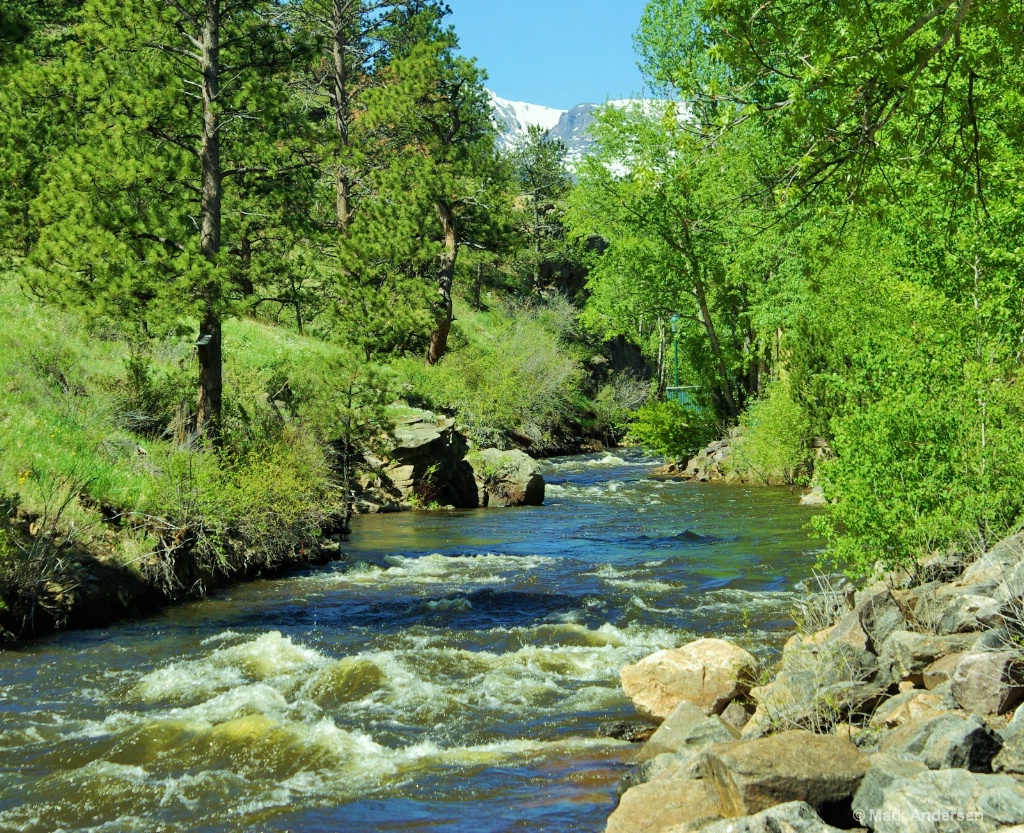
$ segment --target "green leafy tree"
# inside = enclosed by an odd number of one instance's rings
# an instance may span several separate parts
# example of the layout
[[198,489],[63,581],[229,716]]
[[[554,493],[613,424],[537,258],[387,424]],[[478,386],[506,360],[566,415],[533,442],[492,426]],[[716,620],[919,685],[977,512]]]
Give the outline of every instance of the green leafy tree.
[[760,207],[746,205],[744,191],[756,177],[742,144],[725,142],[710,144],[692,130],[677,105],[666,103],[659,112],[604,110],[596,125],[597,152],[581,165],[578,185],[571,198],[567,222],[579,239],[597,234],[609,244],[590,264],[588,319],[608,336],[625,333],[642,342],[656,336],[655,346],[664,365],[668,321],[675,317],[689,378],[712,392],[725,417],[736,419],[746,395],[758,389],[757,361],[751,375],[744,369],[754,360],[759,340],[750,313],[750,275],[735,267],[737,244],[760,216]]

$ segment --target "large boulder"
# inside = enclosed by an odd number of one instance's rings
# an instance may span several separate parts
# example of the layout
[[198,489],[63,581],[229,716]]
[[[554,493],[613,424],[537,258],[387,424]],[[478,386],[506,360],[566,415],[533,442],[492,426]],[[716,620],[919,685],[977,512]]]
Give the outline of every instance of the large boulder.
[[707,716],[700,707],[688,701],[682,701],[665,720],[645,744],[639,749],[633,759],[638,763],[642,763],[659,755],[667,753],[686,756],[697,754],[711,744],[732,742],[738,740],[738,734],[735,729],[726,725],[718,715]]
[[856,815],[858,821],[879,833],[986,833],[1024,822],[1024,787],[1012,777],[1001,775],[980,775],[961,769],[920,772],[912,777],[898,780],[883,789],[881,801],[875,806],[858,807]]
[[827,733],[837,723],[851,717],[858,719],[871,713],[898,679],[891,660],[882,661],[869,651],[860,648],[856,627],[843,632],[838,625],[822,639],[790,641],[784,650],[781,669],[770,684],[752,689],[751,694],[758,707],[743,731],[743,739],[752,739],[779,729],[802,728]]
[[619,805],[609,818],[605,829],[607,833],[657,833],[683,824],[699,828],[702,822],[720,818],[709,798],[702,781],[682,778],[658,778],[631,788],[622,795]]
[[778,804],[794,801],[806,801],[827,821],[843,825],[849,821],[850,804],[868,767],[868,761],[849,740],[797,730],[722,748],[716,746],[707,752],[701,770],[708,794],[717,811],[726,818],[753,815]]
[[870,640],[869,650],[877,653],[880,647],[893,632],[907,628],[907,621],[904,613],[887,585],[877,584],[857,594],[855,610],[859,616],[862,628]]
[[959,584],[972,586],[982,589],[994,589],[1004,581],[1007,576],[1024,562],[1024,533],[1020,533],[1000,541],[965,570]]
[[990,628],[1001,627],[1004,622],[1001,602],[991,596],[967,592],[955,593],[948,599],[935,627],[939,634],[966,634]]
[[993,761],[993,771],[1024,775],[1024,708],[1018,708],[1013,717],[1005,727],[998,731],[1003,743],[1003,747]]
[[1024,664],[1016,651],[985,651],[965,655],[957,665],[952,677],[952,696],[962,708],[980,715],[996,715],[1008,712],[1024,700]]
[[749,816],[712,822],[696,828],[690,826],[672,829],[666,833],[688,833],[699,830],[699,833],[841,833],[840,829],[825,823],[810,805],[805,802],[799,801],[780,804],[756,814]]
[[939,636],[902,630],[897,630],[890,634],[881,647],[880,655],[892,658],[903,679],[911,680],[918,685],[923,684],[923,676],[925,669],[937,660],[949,654],[963,652],[969,649],[977,637],[970,634],[959,634]]
[[490,448],[471,453],[466,459],[472,468],[477,490],[477,504],[482,507],[534,506],[543,504],[545,497],[545,482],[537,462],[520,450],[506,451]]
[[854,818],[862,823],[869,818],[872,811],[882,806],[884,799],[884,790],[896,782],[928,771],[928,767],[919,760],[902,758],[884,753],[874,753],[869,758],[869,767],[854,797],[852,805]]
[[453,505],[460,508],[475,508],[478,504],[477,488],[472,468],[465,458],[469,449],[467,439],[458,432],[452,419],[426,411],[409,408],[404,416],[396,420],[381,472],[386,481],[386,491],[393,491],[406,501],[417,500],[427,503],[435,502],[444,505]]
[[930,711],[889,733],[882,741],[879,751],[898,757],[919,759],[930,769],[962,769],[978,772],[990,772],[992,760],[1003,745],[1001,739],[975,715],[959,712],[944,712]]
[[697,705],[708,715],[719,714],[735,699],[748,693],[757,672],[757,660],[745,650],[719,639],[699,639],[680,648],[660,651],[622,669],[620,675],[623,689],[640,711],[657,719],[665,719],[685,700]]

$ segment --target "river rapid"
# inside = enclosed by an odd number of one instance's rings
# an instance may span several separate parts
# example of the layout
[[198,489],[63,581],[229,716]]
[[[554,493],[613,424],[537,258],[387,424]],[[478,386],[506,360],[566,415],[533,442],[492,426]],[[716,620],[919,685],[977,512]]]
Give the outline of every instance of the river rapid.
[[799,582],[809,575],[815,556],[797,491],[655,481],[645,476],[658,462],[633,451],[549,461],[547,505],[530,509],[423,513],[357,518],[348,561],[285,579],[248,584],[151,618],[98,631],[70,633],[0,652],[0,831],[443,831],[451,833],[601,831],[631,745],[599,736],[602,723],[635,716],[617,681],[620,667],[651,652],[707,634],[729,638],[764,655],[777,648],[791,622],[788,615]]

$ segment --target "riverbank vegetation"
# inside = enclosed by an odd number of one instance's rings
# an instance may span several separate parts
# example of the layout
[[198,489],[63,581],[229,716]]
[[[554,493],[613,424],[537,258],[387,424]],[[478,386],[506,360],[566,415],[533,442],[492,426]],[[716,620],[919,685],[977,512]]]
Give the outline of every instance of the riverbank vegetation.
[[1017,488],[1024,444],[1021,385],[1022,281],[1019,183],[1024,172],[1019,86],[1022,75],[1020,31],[1006,25],[1011,9],[960,3],[855,5],[838,9],[782,2],[756,8],[744,1],[651,0],[636,38],[645,71],[664,99],[629,111],[607,111],[596,128],[598,151],[583,164],[568,216],[575,235],[598,233],[609,243],[605,256],[592,262],[589,319],[646,345],[650,353],[668,350],[675,322],[684,383],[705,392],[705,407],[745,426],[748,453],[783,470],[803,467],[815,446],[829,445],[834,456],[815,472],[832,506],[819,522],[834,562],[863,575],[877,564],[909,566],[925,553],[955,547],[984,548],[1020,525],[1022,506]]
[[[321,551],[324,537],[346,530],[357,469],[388,433],[390,416],[407,404],[453,414],[474,444],[546,453],[628,437],[679,459],[738,424],[734,459],[764,479],[803,482],[813,474],[831,504],[819,523],[834,561],[855,572],[908,564],[930,550],[987,544],[1020,524],[1022,459],[1021,330],[1019,34],[1006,30],[1007,11],[954,3],[918,10],[891,3],[829,13],[781,2],[755,12],[742,1],[650,0],[635,42],[658,99],[602,110],[594,129],[595,151],[569,171],[564,147],[533,129],[511,152],[498,152],[481,67],[461,54],[443,4],[428,0],[345,1],[13,0],[0,13],[0,296],[6,313],[0,341],[4,386],[0,410],[0,588],[7,611],[4,628],[21,630],[37,600],[71,592],[61,573],[74,554],[120,565],[172,597]],[[679,404],[662,401],[668,383],[686,390]]]

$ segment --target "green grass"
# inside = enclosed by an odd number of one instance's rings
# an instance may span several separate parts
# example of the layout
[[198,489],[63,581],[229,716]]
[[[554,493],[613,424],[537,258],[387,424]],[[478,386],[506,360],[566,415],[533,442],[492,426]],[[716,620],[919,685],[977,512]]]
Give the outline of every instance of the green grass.
[[[202,505],[209,519],[249,525],[264,535],[268,531],[253,521],[261,508],[240,499],[240,484],[269,500],[274,486],[255,476],[269,458],[280,481],[295,489],[306,472],[314,488],[302,493],[321,506],[328,498],[321,487],[328,473],[314,449],[291,428],[285,438],[267,401],[268,388],[283,381],[289,367],[320,364],[331,359],[337,348],[254,320],[228,321],[225,326],[225,398],[232,403],[225,421],[232,419],[239,446],[220,458],[212,454],[181,451],[160,429],[174,417],[174,402],[194,400],[194,360],[188,339],[169,337],[148,346],[145,362],[158,396],[154,403],[133,389],[129,369],[134,345],[111,327],[89,322],[25,295],[12,277],[0,278],[0,301],[6,317],[0,335],[0,494],[15,497],[23,516],[51,516],[69,490],[78,494],[61,515],[61,533],[73,529],[77,545],[95,554],[135,562],[139,557],[140,542],[125,534],[114,535],[102,518],[112,512],[135,516],[180,514],[182,454],[191,458],[188,468],[208,491]],[[148,432],[126,430],[124,414],[127,402],[146,400],[158,412]],[[304,508],[291,499],[287,507],[301,515]],[[231,517],[247,511],[246,518]],[[296,471],[288,472],[291,459]]]

